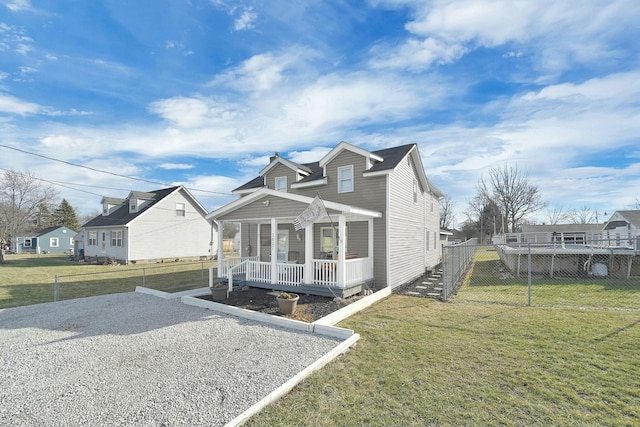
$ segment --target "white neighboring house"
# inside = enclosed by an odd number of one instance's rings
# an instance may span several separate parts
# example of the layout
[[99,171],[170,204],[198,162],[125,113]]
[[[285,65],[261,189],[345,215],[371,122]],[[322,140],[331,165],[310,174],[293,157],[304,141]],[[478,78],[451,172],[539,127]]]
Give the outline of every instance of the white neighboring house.
[[132,191],[125,199],[102,197],[103,213],[82,226],[81,237],[85,257],[103,257],[114,258],[120,262],[143,261],[183,258],[208,257],[216,254],[218,243],[217,225],[205,218],[207,211],[191,194],[184,186],[177,186],[149,192]]

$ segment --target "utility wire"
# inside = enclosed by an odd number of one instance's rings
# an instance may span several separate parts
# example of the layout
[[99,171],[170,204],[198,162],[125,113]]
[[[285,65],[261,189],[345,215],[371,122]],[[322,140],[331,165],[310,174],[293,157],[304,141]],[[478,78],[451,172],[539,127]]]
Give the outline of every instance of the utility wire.
[[[166,187],[171,187],[172,185],[160,182],[116,173],[99,169],[84,165],[74,163],[63,160],[50,157],[36,153],[1,144],[0,147],[5,148],[26,154],[35,156],[49,160],[66,164],[71,166],[83,168],[89,170],[123,178],[160,185]],[[211,191],[199,189],[189,188],[190,191],[200,192],[225,196],[232,196],[232,194]]]

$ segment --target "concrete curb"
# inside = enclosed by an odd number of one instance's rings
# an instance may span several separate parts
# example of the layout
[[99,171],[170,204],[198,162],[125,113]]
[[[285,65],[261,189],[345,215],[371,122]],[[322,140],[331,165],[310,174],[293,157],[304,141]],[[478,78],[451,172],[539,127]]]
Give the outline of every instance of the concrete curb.
[[320,358],[262,399],[225,425],[227,427],[233,427],[242,425],[246,421],[265,407],[275,401],[279,399],[285,395],[304,379],[314,372],[320,369],[325,365],[347,351],[360,339],[359,334],[353,334],[351,337],[341,343],[332,350]]
[[339,322],[368,307],[384,298],[388,297],[392,292],[391,288],[386,288],[377,291],[373,294],[363,298],[314,322],[313,323],[317,325],[323,325],[332,326]]

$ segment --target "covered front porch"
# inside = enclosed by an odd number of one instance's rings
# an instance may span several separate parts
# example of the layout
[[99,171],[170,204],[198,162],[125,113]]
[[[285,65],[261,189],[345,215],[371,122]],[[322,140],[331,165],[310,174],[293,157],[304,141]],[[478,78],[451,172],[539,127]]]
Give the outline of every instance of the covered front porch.
[[241,257],[225,258],[220,243],[218,250],[219,257],[217,279],[210,275],[210,285],[215,280],[227,284],[230,291],[246,286],[333,297],[347,297],[374,287],[374,218],[382,217],[380,213],[324,200],[322,212],[302,229],[296,230],[293,221],[315,200],[309,197],[263,189],[242,198],[210,214],[218,223],[219,230],[223,230],[226,222],[241,223]]

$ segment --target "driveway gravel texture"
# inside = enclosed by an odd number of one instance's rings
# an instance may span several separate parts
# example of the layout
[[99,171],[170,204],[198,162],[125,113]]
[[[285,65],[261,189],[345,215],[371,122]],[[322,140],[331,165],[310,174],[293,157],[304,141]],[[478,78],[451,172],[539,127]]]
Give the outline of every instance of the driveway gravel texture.
[[20,426],[81,425],[209,426],[224,425],[339,344],[340,340],[263,324],[183,304],[178,300],[168,300],[137,293],[124,293],[0,310],[0,425]]

